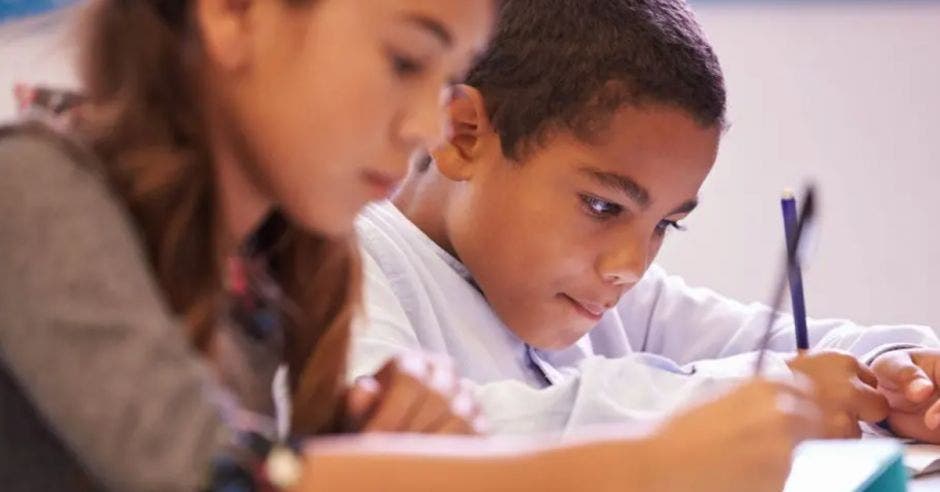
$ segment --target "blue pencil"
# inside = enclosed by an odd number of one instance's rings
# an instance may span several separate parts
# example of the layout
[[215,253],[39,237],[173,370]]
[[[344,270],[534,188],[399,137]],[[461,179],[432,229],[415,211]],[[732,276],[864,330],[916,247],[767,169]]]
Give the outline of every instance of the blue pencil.
[[795,237],[798,225],[796,200],[792,191],[788,190],[783,193],[781,204],[788,254],[792,258],[798,259],[788,263],[788,275],[795,328],[797,350],[803,351],[809,348],[806,313],[801,269],[797,253],[792,250],[795,246]]

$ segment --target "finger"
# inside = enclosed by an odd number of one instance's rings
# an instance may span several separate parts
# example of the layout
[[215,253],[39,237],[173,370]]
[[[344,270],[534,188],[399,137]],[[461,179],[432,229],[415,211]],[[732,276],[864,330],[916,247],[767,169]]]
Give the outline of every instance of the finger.
[[449,399],[460,391],[460,381],[457,376],[452,361],[448,358],[435,356],[428,359],[429,365],[429,370],[428,385],[435,391]]
[[378,382],[372,377],[359,377],[348,391],[346,398],[346,410],[347,428],[353,431],[358,431],[377,407],[379,400],[381,389]]
[[437,431],[439,426],[450,417],[450,402],[460,391],[459,381],[454,372],[453,366],[449,359],[432,359],[430,361],[430,375],[427,382],[430,390],[428,398],[412,419],[410,431],[432,433]]
[[416,352],[409,352],[400,354],[387,362],[374,377],[382,387],[390,387],[393,380],[402,374],[409,375],[417,379],[422,379],[426,377],[430,368],[428,360],[422,353]]
[[440,435],[477,435],[478,433],[474,427],[472,422],[460,418],[452,417],[440,425],[434,433]]
[[940,399],[938,399],[925,411],[924,418],[924,422],[927,428],[931,430],[937,430],[940,426]]
[[451,402],[449,416],[447,420],[439,424],[435,432],[439,434],[475,434],[474,422],[479,412],[479,410],[469,393],[461,392]]
[[378,404],[378,408],[363,428],[364,432],[401,432],[408,428],[413,416],[425,402],[427,394],[424,388],[411,382],[408,378],[402,378],[401,382],[388,389]]
[[422,358],[409,354],[400,357],[389,364],[375,376],[384,389],[376,411],[364,428],[365,432],[398,432],[408,427],[412,418],[421,407],[428,396],[428,387],[419,381],[426,377],[425,372],[428,368],[426,361]]
[[469,386],[462,381],[458,386],[458,390],[447,402],[447,411],[436,421],[425,428],[425,432],[434,433],[444,433],[449,432],[445,429],[451,428],[450,424],[452,419],[459,419],[464,421],[471,429],[474,425],[474,421],[481,413],[480,407],[477,403]]
[[857,373],[859,379],[864,383],[869,386],[874,388],[878,386],[878,378],[874,372],[867,366],[856,359],[854,359],[856,363]]
[[853,384],[855,388],[854,397],[849,407],[852,412],[857,415],[859,420],[871,423],[877,423],[887,418],[890,408],[886,397],[880,393],[874,388],[865,384],[860,381],[854,381]]
[[[931,430],[936,430],[940,429],[940,399],[936,399],[925,412],[924,419],[925,425]],[[930,366],[930,371],[934,381],[940,380],[940,365],[934,357],[926,358],[919,358],[915,356],[918,365],[922,367]]]
[[923,369],[914,362],[909,353],[901,351],[894,353],[888,353],[878,358],[873,365],[874,371],[877,375],[880,385],[886,390],[900,394],[911,403],[920,403],[927,399],[934,390],[933,382]]
[[407,428],[402,428],[401,431],[427,433],[434,433],[438,431],[442,423],[454,416],[451,413],[449,401],[438,394],[432,392],[423,402],[420,408],[417,409],[411,418]]
[[934,383],[924,375],[918,377],[910,382],[905,389],[904,393],[907,399],[913,403],[919,403],[923,402],[933,394],[935,387]]
[[479,412],[477,416],[473,420],[471,423],[473,429],[473,433],[477,435],[485,435],[489,434],[491,428],[488,420],[482,412]]
[[450,401],[459,390],[459,382],[455,374],[453,364],[450,358],[431,354],[426,357],[428,363],[429,375],[425,382],[429,389],[428,397],[423,405],[417,411],[410,424],[409,431],[427,433],[433,433],[437,431],[439,426],[450,417]]

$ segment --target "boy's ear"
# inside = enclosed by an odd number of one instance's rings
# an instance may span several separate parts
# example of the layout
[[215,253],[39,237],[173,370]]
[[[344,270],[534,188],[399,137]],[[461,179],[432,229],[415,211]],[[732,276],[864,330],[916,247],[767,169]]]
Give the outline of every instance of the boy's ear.
[[443,175],[455,181],[468,180],[473,174],[477,163],[489,140],[495,135],[487,113],[483,96],[479,90],[471,86],[461,84],[450,89],[445,103],[446,117],[444,142],[431,153],[438,169]]

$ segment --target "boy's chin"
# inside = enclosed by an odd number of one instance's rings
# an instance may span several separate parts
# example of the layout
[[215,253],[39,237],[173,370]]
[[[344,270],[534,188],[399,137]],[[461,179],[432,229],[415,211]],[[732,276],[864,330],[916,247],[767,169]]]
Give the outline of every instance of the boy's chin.
[[545,333],[544,327],[540,330],[535,330],[535,334],[530,333],[526,336],[517,332],[516,335],[528,345],[538,350],[553,351],[557,351],[567,349],[573,345],[591,330],[571,329],[572,330],[558,329],[550,333]]

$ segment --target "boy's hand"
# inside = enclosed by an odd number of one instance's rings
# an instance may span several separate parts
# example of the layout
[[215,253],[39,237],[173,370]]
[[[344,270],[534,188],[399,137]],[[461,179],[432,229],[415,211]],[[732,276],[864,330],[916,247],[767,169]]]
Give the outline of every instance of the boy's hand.
[[476,434],[482,431],[483,421],[480,410],[468,389],[461,385],[449,359],[417,353],[408,353],[392,359],[373,377],[360,377],[349,391],[347,397],[347,430],[366,432],[404,432],[438,434]]
[[856,438],[861,436],[859,421],[874,423],[884,420],[888,415],[888,403],[885,397],[876,389],[877,379],[874,373],[852,355],[836,351],[822,351],[799,355],[787,362],[792,370],[806,375],[815,383],[817,400],[824,413],[824,436],[830,438]]
[[940,380],[940,349],[911,349],[892,351],[881,355],[872,362],[872,369],[878,379],[878,389],[887,399],[890,406],[888,421],[894,434],[933,443],[940,443],[940,405],[938,387]]

